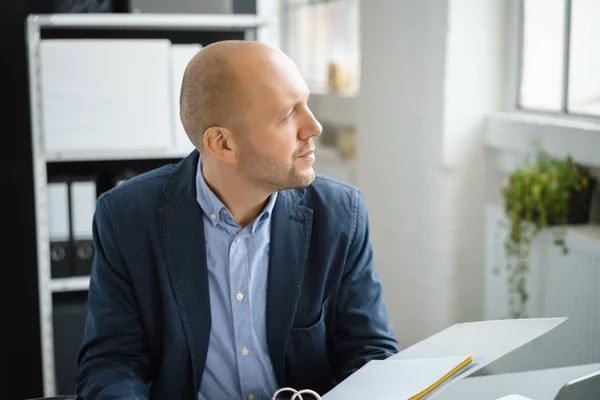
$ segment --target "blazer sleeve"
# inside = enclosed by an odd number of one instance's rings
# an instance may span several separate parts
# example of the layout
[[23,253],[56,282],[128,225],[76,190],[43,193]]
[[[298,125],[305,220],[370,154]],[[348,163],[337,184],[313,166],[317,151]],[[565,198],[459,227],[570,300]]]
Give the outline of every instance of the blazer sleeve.
[[370,241],[368,212],[362,193],[357,188],[354,192],[353,211],[353,232],[339,292],[336,313],[334,333],[334,350],[336,362],[335,375],[340,382],[372,359],[385,359],[401,350],[388,316],[382,295],[382,285],[373,267],[373,249]]
[[141,322],[131,277],[129,273],[119,245],[120,240],[114,218],[106,199],[102,195],[98,200],[93,221],[93,239],[95,251],[88,296],[88,312],[84,332],[84,338],[78,358],[78,373],[76,379],[76,392],[85,400],[123,400],[128,399],[147,400],[149,396],[149,356],[147,340]]

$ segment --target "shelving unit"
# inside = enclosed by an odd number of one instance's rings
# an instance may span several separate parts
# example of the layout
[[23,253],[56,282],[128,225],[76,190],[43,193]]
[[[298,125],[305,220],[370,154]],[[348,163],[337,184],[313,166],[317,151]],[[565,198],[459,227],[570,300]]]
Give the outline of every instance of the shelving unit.
[[55,293],[77,291],[84,291],[88,290],[90,281],[90,276],[82,276],[80,277],[56,278],[50,279],[49,286],[51,293]]
[[27,41],[28,52],[32,147],[33,157],[38,279],[44,396],[60,395],[57,385],[56,365],[57,355],[55,351],[55,333],[54,326],[55,296],[87,292],[90,276],[78,276],[52,279],[48,206],[48,182],[53,176],[67,173],[82,174],[119,168],[134,167],[141,171],[180,160],[190,152],[174,148],[154,150],[108,151],[77,151],[45,152],[44,112],[42,100],[42,70],[40,48],[43,40],[62,38],[99,38],[103,37],[131,39],[136,38],[165,38],[181,43],[199,43],[205,45],[211,42],[232,38],[251,40],[257,38],[261,29],[270,27],[275,21],[254,15],[189,15],[127,14],[66,14],[62,15],[30,15],[27,20]]

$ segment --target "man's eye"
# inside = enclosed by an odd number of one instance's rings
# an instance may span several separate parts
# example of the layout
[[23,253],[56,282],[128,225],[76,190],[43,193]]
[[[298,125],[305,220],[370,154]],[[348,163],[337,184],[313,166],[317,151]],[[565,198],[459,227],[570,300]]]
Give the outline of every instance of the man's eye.
[[294,114],[295,110],[296,109],[292,109],[283,119],[283,120],[287,120],[289,118]]

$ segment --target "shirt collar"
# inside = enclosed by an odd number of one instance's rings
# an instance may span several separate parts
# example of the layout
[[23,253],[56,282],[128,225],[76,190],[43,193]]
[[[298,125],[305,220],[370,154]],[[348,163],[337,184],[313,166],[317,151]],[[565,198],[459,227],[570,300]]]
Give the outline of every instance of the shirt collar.
[[[202,173],[202,158],[200,155],[198,162],[196,177],[197,194],[196,198],[198,203],[211,222],[214,227],[225,217],[231,215],[229,210],[209,187]],[[252,224],[252,233],[259,224],[270,217],[275,204],[278,193],[274,192],[269,198],[267,203],[261,212]]]

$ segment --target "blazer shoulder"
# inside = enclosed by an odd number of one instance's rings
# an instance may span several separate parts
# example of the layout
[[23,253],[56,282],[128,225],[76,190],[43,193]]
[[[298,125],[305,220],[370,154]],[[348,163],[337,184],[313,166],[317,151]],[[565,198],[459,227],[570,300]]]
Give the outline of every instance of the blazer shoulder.
[[101,194],[99,199],[107,200],[113,202],[119,202],[123,200],[134,198],[147,198],[153,194],[157,194],[161,192],[164,184],[167,179],[172,173],[177,164],[170,164],[142,173],[133,177]]
[[362,195],[358,188],[323,174],[318,174],[312,184],[307,187],[305,197],[306,205],[312,208],[339,209],[351,210],[356,208],[361,201]]

